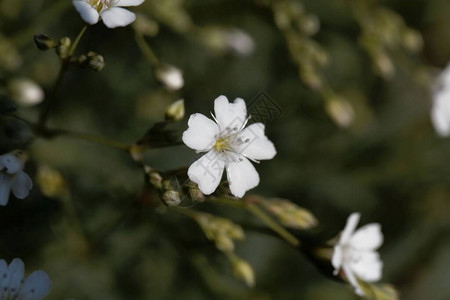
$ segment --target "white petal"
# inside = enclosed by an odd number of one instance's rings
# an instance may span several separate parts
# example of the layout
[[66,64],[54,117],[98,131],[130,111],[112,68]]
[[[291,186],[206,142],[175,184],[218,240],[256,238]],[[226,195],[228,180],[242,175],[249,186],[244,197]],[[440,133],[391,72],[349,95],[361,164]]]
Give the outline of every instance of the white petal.
[[363,296],[363,292],[359,286],[358,282],[350,267],[346,265],[343,265],[343,269],[348,281],[355,289],[355,293],[361,296]]
[[[221,134],[225,132],[234,133],[241,129],[246,119],[247,113],[246,105],[244,100],[239,98],[235,99],[234,103],[229,103],[228,99],[224,96],[220,96],[215,99],[214,107],[215,115],[216,119],[217,119]],[[228,127],[230,131],[226,131]]]
[[238,158],[231,162],[227,162],[227,176],[231,192],[234,196],[239,198],[243,197],[246,192],[247,191],[257,186],[260,180],[259,175],[250,161],[244,157],[240,155],[234,155]]
[[25,162],[25,161],[22,156],[19,155],[21,154],[14,155],[18,152],[10,152],[12,153],[5,154],[1,156],[0,157],[0,161],[3,168],[4,166],[7,170],[7,174],[14,174],[23,169]]
[[47,273],[43,271],[39,270],[30,274],[21,287],[19,293],[19,299],[28,300],[38,300],[42,299],[48,295],[52,286],[51,281]]
[[120,0],[116,2],[115,6],[121,6],[125,7],[130,6],[137,6],[143,3],[146,0]]
[[379,257],[378,253],[374,251],[366,251],[361,253],[358,259],[352,260],[350,263],[351,268],[360,279],[367,282],[374,282],[380,280],[382,276],[382,270],[383,264]]
[[215,145],[217,137],[218,137],[219,129],[216,123],[202,114],[198,113],[190,116],[188,123],[189,128],[183,133],[182,139],[185,144],[192,149],[199,151],[208,151]]
[[342,245],[348,243],[355,230],[360,218],[360,214],[358,213],[353,213],[348,217],[346,225],[344,229],[341,234],[338,245]]
[[12,182],[12,191],[15,197],[19,199],[23,199],[28,196],[29,192],[31,189],[33,185],[31,178],[25,172],[21,171],[15,175]]
[[342,247],[338,245],[334,247],[334,249],[332,259],[332,264],[335,269],[333,273],[334,275],[338,275],[339,269],[341,268],[343,261],[343,256]]
[[7,174],[0,173],[0,205],[4,206],[7,205],[9,198],[9,196],[11,189],[12,182],[10,178]]
[[358,229],[353,235],[350,240],[350,244],[355,248],[360,249],[374,250],[378,248],[382,245],[383,241],[383,235],[381,231],[381,226],[377,222],[372,224],[368,224]]
[[190,179],[194,182],[198,184],[199,188],[204,194],[208,195],[214,192],[219,184],[222,177],[223,172],[225,164],[222,157],[215,150],[211,150],[196,161],[189,167],[188,171],[188,175]]
[[21,284],[21,280],[23,279],[24,275],[24,264],[22,260],[18,258],[15,258],[10,264],[8,269],[9,275],[9,282],[7,287],[7,291],[10,298],[17,293]]
[[3,291],[3,287],[7,286],[9,279],[8,274],[9,274],[8,270],[8,266],[5,260],[1,259],[0,262],[0,299],[2,299],[4,298]]
[[[450,94],[448,90],[443,92],[438,92],[434,97],[433,102],[433,106],[431,110],[431,119],[434,127],[436,131],[439,135],[444,137],[450,135]],[[444,87],[449,89],[450,87]]]
[[80,14],[83,20],[87,23],[92,25],[97,23],[99,19],[99,15],[96,9],[94,8],[86,2],[82,0],[73,0],[73,4],[76,9]]
[[113,28],[126,26],[134,22],[136,18],[135,14],[125,9],[118,7],[111,7],[101,13],[101,17],[105,25],[109,28]]
[[239,134],[238,133],[237,139],[241,141],[239,148],[238,147],[237,152],[251,159],[260,160],[271,159],[275,156],[276,152],[275,148],[272,142],[265,136],[264,132],[265,126],[261,123],[256,123],[251,125],[246,128]]

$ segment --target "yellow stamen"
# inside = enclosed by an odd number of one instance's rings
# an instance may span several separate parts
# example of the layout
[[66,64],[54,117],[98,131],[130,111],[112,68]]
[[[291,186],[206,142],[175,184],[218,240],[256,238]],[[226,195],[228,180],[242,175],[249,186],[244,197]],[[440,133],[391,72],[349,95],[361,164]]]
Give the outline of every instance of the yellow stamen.
[[219,152],[223,151],[224,150],[230,150],[230,148],[227,142],[228,142],[226,138],[218,138],[214,146],[214,149]]

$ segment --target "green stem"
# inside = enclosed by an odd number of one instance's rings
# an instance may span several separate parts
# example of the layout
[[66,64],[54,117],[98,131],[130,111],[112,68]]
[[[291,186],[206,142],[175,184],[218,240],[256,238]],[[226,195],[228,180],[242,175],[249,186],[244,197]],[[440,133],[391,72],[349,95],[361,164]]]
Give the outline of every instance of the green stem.
[[56,94],[60,85],[61,85],[63,79],[66,72],[70,66],[70,60],[76,49],[88,26],[89,25],[85,25],[82,29],[69,49],[68,56],[61,61],[61,65],[60,70],[52,91],[43,108],[40,114],[38,124],[38,130],[41,132],[45,131],[46,125],[51,109],[56,101]]
[[299,240],[271,218],[265,213],[256,205],[251,203],[246,203],[246,206],[247,210],[257,217],[270,228],[274,231],[281,237],[291,244],[296,247],[299,246],[300,242]]
[[295,236],[290,233],[280,225],[277,223],[258,207],[257,204],[253,203],[249,201],[241,200],[235,200],[230,198],[222,197],[208,197],[207,201],[214,203],[236,207],[244,208],[246,209],[255,216],[276,233],[285,240],[294,246],[299,246],[300,242]]
[[135,40],[141,51],[145,56],[149,62],[151,66],[156,66],[159,64],[159,60],[153,52],[151,48],[146,41],[143,35],[135,29]]
[[88,25],[85,25],[79,33],[75,40],[72,44],[69,50],[68,54],[68,58],[65,60],[70,60],[71,57],[74,53],[81,39],[88,27]]

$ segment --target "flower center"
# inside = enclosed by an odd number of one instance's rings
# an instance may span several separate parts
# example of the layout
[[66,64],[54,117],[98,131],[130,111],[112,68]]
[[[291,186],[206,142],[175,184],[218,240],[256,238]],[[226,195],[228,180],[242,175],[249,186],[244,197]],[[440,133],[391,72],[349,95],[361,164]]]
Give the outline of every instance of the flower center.
[[229,145],[229,137],[221,137],[217,139],[215,145],[214,144],[214,148],[217,152],[221,152],[227,150],[227,151],[231,151],[231,149]]
[[112,4],[113,0],[88,0],[88,3],[100,13],[103,9],[105,9],[109,8]]

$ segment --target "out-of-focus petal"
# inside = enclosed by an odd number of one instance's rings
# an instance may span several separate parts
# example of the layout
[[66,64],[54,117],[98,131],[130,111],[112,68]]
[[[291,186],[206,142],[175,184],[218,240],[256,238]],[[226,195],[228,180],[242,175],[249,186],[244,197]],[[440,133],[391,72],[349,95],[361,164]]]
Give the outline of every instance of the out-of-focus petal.
[[33,184],[31,178],[25,172],[21,171],[15,175],[12,182],[12,191],[15,197],[19,199],[23,199],[28,196],[29,192],[32,188]]
[[30,300],[38,300],[42,299],[47,296],[50,291],[52,286],[51,281],[47,273],[43,271],[39,270],[30,274],[21,287],[18,295],[19,299]]
[[339,240],[339,244],[342,245],[348,243],[355,230],[360,218],[360,214],[358,213],[353,213],[348,217],[346,225],[341,235]]
[[374,282],[380,280],[382,276],[382,270],[383,264],[379,257],[378,253],[374,251],[367,251],[362,253],[358,258],[349,262],[352,269],[359,278],[367,282]]
[[6,174],[0,173],[0,205],[4,206],[7,205],[9,199],[9,195],[11,190],[11,185],[12,183],[10,178],[11,177]]
[[381,246],[383,242],[383,235],[381,231],[381,227],[380,224],[374,223],[372,224],[368,224],[356,230],[350,240],[350,243],[354,248],[359,249],[375,250]]
[[17,154],[17,155],[13,152],[0,156],[0,164],[7,169],[7,173],[10,174],[15,174],[24,168],[25,161],[21,156]]
[[9,281],[8,285],[7,290],[3,290],[3,292],[7,292],[9,297],[10,298],[6,297],[7,299],[12,298],[14,294],[15,296],[19,290],[19,288],[21,284],[21,280],[23,279],[25,270],[24,264],[22,260],[18,258],[16,258],[12,260],[12,261],[9,265],[8,269],[9,275]]
[[116,2],[115,6],[121,6],[125,7],[130,6],[137,6],[143,3],[146,0],[120,0]]

